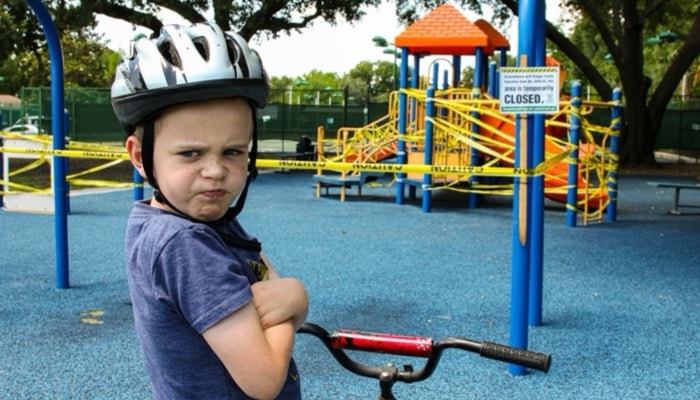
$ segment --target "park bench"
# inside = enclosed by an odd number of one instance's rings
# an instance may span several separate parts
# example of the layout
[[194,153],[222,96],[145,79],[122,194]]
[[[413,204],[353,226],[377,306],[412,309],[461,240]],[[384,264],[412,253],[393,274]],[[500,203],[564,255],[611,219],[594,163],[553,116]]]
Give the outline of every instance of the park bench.
[[670,214],[677,215],[681,215],[682,213],[679,208],[684,207],[700,208],[700,205],[694,205],[680,204],[680,192],[682,189],[695,190],[700,190],[700,183],[695,182],[683,181],[676,181],[678,182],[670,181],[650,181],[646,183],[653,187],[674,189],[673,205],[673,209],[669,211]]
[[376,181],[376,180],[384,175],[384,172],[364,172],[364,171],[357,174],[347,174],[344,178],[341,174],[321,175],[313,175],[311,178],[316,185],[316,197],[320,197],[322,188],[326,188],[326,195],[329,195],[329,188],[341,188],[340,197],[341,202],[345,200],[345,189],[349,189],[353,186],[357,186],[357,195],[361,197],[361,189],[365,184]]

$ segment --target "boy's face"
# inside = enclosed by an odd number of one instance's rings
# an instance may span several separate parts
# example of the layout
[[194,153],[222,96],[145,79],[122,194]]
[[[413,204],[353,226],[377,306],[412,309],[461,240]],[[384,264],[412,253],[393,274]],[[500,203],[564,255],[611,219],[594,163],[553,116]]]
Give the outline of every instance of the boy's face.
[[[241,191],[246,181],[250,141],[253,127],[252,111],[248,102],[242,99],[220,99],[177,106],[167,109],[156,121],[154,127],[154,152],[153,157],[154,175],[162,193],[177,209],[193,218],[204,221],[215,221],[223,216]],[[168,206],[151,199],[152,206],[172,211]]]

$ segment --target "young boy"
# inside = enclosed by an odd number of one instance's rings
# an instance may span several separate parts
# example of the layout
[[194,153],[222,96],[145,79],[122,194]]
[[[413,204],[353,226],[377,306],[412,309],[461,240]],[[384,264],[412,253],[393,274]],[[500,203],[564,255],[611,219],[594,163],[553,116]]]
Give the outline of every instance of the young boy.
[[236,217],[243,207],[249,183],[255,176],[255,158],[256,140],[255,109],[264,107],[269,90],[266,75],[258,56],[240,36],[208,23],[189,27],[173,25],[164,27],[159,37],[151,41],[143,37],[133,41],[131,55],[118,66],[112,90],[112,99],[116,116],[129,134],[126,147],[134,166],[153,188],[153,198],[135,204],[128,221],[125,244],[129,286],[137,332],[154,399],[297,399],[301,398],[298,373],[291,357],[294,334],[306,317],[308,302],[304,286],[295,279],[279,277],[262,253],[260,243],[243,229]]

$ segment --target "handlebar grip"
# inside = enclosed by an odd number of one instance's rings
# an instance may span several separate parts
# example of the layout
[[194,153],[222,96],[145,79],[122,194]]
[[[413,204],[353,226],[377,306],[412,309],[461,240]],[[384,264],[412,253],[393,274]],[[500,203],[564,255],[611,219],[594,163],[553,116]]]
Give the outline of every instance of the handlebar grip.
[[480,356],[515,364],[542,371],[546,373],[549,369],[551,361],[551,355],[520,349],[491,342],[483,341],[481,347]]

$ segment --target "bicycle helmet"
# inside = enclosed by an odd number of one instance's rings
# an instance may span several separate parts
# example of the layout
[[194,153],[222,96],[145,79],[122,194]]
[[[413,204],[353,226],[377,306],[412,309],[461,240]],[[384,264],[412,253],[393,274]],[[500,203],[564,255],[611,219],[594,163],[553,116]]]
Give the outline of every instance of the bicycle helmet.
[[235,217],[243,207],[249,184],[256,176],[255,162],[257,150],[257,129],[255,109],[265,107],[269,92],[268,78],[258,53],[250,48],[245,40],[235,32],[224,32],[215,23],[207,22],[186,26],[173,24],[164,26],[156,39],[149,39],[142,35],[132,40],[130,53],[117,65],[115,79],[111,88],[112,105],[118,121],[129,135],[133,134],[137,126],[143,126],[142,151],[144,168],[149,183],[154,190],[154,198],[178,212],[194,220],[174,207],[160,191],[153,172],[154,121],[159,112],[171,106],[192,102],[234,97],[242,97],[249,101],[253,110],[254,125],[247,180],[235,206],[230,209],[225,218]]

